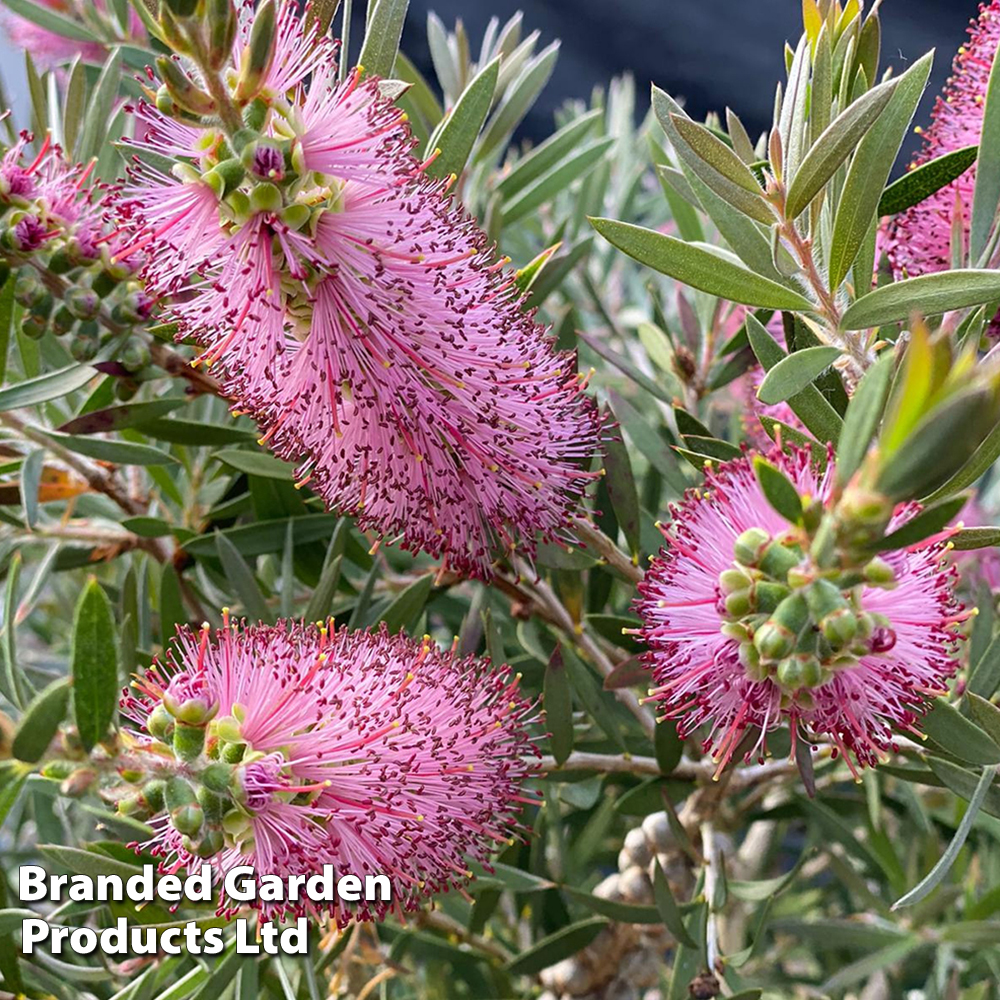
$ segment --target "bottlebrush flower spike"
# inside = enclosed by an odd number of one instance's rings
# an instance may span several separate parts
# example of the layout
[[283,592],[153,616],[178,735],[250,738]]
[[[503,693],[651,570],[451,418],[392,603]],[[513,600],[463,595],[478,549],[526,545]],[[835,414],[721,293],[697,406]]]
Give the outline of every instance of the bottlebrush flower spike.
[[260,903],[264,918],[327,913],[341,926],[417,908],[425,897],[467,883],[469,859],[487,864],[492,851],[517,833],[522,781],[536,770],[529,758],[540,756],[526,731],[537,710],[517,694],[518,677],[471,657],[462,659],[431,644],[381,632],[328,632],[325,627],[283,622],[270,626],[230,622],[227,615],[220,631],[180,629],[163,662],[154,665],[122,699],[122,712],[133,721],[128,768],[146,775],[144,784],[118,805],[121,811],[150,818],[156,837],[146,846],[162,858],[161,870],[173,872],[208,858],[219,881],[235,865],[250,864],[258,874],[316,874],[328,863],[339,873],[389,875],[393,902],[361,902],[352,910],[336,903]]
[[[763,755],[767,734],[788,721],[793,733],[793,754],[798,736],[828,740],[852,767],[871,765],[892,745],[893,729],[915,730],[926,698],[945,693],[945,681],[957,668],[953,627],[966,617],[953,595],[957,571],[944,563],[945,544],[941,535],[885,556],[866,565],[863,579],[803,579],[803,554],[794,529],[766,501],[748,455],[709,471],[704,489],[689,491],[663,530],[667,543],[642,581],[636,606],[644,622],[639,634],[650,649],[645,655],[656,685],[650,693],[686,736],[705,725],[705,745],[719,762],[720,771],[738,751],[746,759]],[[832,471],[820,476],[813,471],[807,453],[772,451],[767,457],[803,494],[827,503],[832,489]],[[897,509],[890,530],[914,515],[913,505]]]
[[180,292],[175,312],[182,333],[204,345],[203,360],[219,364],[225,389],[262,427],[262,443],[299,466],[298,473],[334,510],[355,515],[361,528],[399,539],[404,547],[444,556],[450,569],[488,577],[499,548],[533,550],[536,537],[560,538],[593,475],[584,468],[600,438],[601,420],[576,371],[574,356],[556,352],[544,329],[522,311],[519,294],[483,232],[447,195],[449,182],[427,178],[403,115],[359,70],[337,82],[333,43],[307,34],[291,3],[284,3],[277,16],[276,51],[267,76],[243,115],[258,121],[235,137],[173,121],[148,104],[137,108],[139,147],[178,159],[171,175],[139,165],[128,193],[124,223],[133,233],[132,249],[148,252],[147,280],[162,296]]
[[[959,48],[953,64],[953,72],[942,95],[938,97],[932,112],[932,124],[924,133],[923,148],[911,163],[911,168],[961,148],[979,144],[983,124],[984,102],[990,72],[1000,39],[1000,0],[981,5],[978,19],[973,21],[969,29],[970,40]],[[966,251],[976,172],[975,164],[957,178],[931,196],[892,219],[882,235],[882,245],[897,279],[950,269],[952,260],[952,229],[956,211],[961,213],[961,230]]]

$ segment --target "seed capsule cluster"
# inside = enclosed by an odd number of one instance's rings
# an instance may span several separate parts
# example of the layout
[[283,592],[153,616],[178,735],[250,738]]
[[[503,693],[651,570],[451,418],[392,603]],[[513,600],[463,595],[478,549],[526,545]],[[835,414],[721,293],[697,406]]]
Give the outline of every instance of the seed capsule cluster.
[[781,687],[784,700],[810,704],[809,692],[826,684],[837,671],[854,667],[862,656],[889,650],[896,640],[889,620],[882,615],[863,610],[860,597],[865,586],[890,589],[896,584],[893,569],[877,556],[855,572],[821,572],[810,565],[794,535],[773,536],[762,528],[751,528],[738,535],[733,547],[734,561],[718,578],[721,633],[739,643],[739,658],[748,678],[756,682],[771,678]]

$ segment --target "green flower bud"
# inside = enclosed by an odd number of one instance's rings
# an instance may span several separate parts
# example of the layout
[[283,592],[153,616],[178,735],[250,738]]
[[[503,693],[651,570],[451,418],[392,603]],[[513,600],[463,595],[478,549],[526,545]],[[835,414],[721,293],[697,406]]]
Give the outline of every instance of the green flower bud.
[[81,363],[86,363],[92,360],[98,353],[100,346],[100,336],[95,324],[87,323],[81,325],[74,334],[69,345],[70,352],[74,359]]
[[753,589],[755,609],[761,613],[772,613],[790,593],[789,588],[781,583],[757,582]]
[[887,588],[896,585],[896,577],[892,566],[885,560],[879,557],[874,557],[865,566],[862,571],[864,580],[871,585]]
[[225,813],[230,807],[230,802],[229,798],[202,786],[197,790],[198,800],[203,809],[206,819],[210,823],[217,823],[221,821]]
[[726,622],[720,627],[720,631],[724,636],[740,643],[745,643],[750,641],[749,633],[745,625],[739,622]]
[[768,675],[768,669],[762,662],[759,654],[755,646],[748,642],[740,644],[738,655],[740,662],[744,669],[747,678],[753,682],[759,682],[765,680]]
[[171,812],[184,806],[191,805],[197,803],[196,793],[192,785],[184,778],[177,776],[172,776],[166,783],[164,791],[166,808]]
[[205,787],[215,792],[225,793],[231,790],[235,768],[223,762],[219,762],[209,766],[203,770],[199,778]]
[[203,753],[205,742],[205,730],[204,726],[191,725],[178,721],[174,730],[172,744],[176,755],[182,760],[189,762],[196,760]]
[[133,379],[119,378],[115,384],[115,396],[119,401],[126,402],[132,399],[138,391],[139,387],[139,383]]
[[200,837],[194,838],[186,836],[182,838],[182,846],[188,853],[201,858],[210,858],[222,851],[225,846],[224,837],[220,830],[208,829]]
[[734,542],[734,556],[737,562],[745,566],[756,566],[759,558],[771,541],[771,537],[763,528],[756,527],[745,530]]
[[799,550],[775,541],[766,548],[758,563],[760,570],[775,579],[784,580],[790,570],[799,564],[802,560],[802,555]]
[[262,130],[266,122],[270,106],[266,100],[258,97],[253,100],[244,108],[243,115],[244,122],[248,129],[258,132]]
[[66,306],[62,304],[54,313],[51,319],[50,325],[54,334],[58,336],[64,335],[72,330],[76,322],[76,318]]
[[238,27],[238,19],[232,0],[207,0],[206,9],[206,19],[209,25],[207,58],[210,68],[217,72],[225,66],[231,55]]
[[808,654],[799,654],[784,659],[778,664],[776,676],[779,684],[788,691],[796,691],[804,688],[808,689],[819,686],[823,679],[823,668],[815,657]]
[[33,310],[43,301],[48,292],[33,270],[26,268],[19,273],[15,281],[14,290],[14,298],[17,303],[26,309]]
[[828,579],[815,579],[804,591],[806,601],[813,618],[817,620],[821,619],[831,612],[848,607],[849,603],[839,587]]
[[211,187],[216,196],[220,200],[239,187],[245,176],[246,172],[240,159],[234,157],[222,161],[203,176],[203,180]]
[[819,623],[821,633],[834,650],[839,650],[851,643],[858,632],[858,619],[849,608],[844,607],[825,616]]
[[118,800],[116,807],[117,812],[123,816],[131,817],[140,821],[145,821],[152,817],[154,814],[143,797],[142,793],[135,793]]
[[199,117],[212,116],[216,110],[215,103],[211,96],[196,85],[173,58],[166,56],[160,56],[155,61],[158,74],[171,99],[179,108]]
[[161,779],[155,779],[146,783],[142,791],[143,798],[150,808],[154,813],[162,811],[165,807],[166,782]]
[[138,336],[130,336],[122,349],[119,359],[122,365],[130,372],[136,372],[147,366],[151,360],[150,349],[144,337]]
[[60,786],[60,794],[69,797],[79,797],[87,792],[97,780],[97,774],[94,770],[87,768],[80,768],[64,779]]
[[223,744],[220,754],[222,761],[233,764],[237,764],[242,761],[246,751],[246,744],[241,742],[228,742]]
[[749,590],[753,581],[747,573],[742,569],[732,568],[722,572],[719,577],[719,583],[720,589],[723,595],[727,595],[744,591]]
[[204,814],[200,805],[194,804],[180,807],[170,812],[170,822],[179,833],[195,836],[199,833],[204,823]]
[[794,649],[797,643],[797,635],[788,628],[769,619],[757,629],[754,635],[754,645],[760,656],[771,661],[777,660],[790,654]]
[[293,204],[283,209],[279,214],[280,220],[293,231],[299,231],[308,223],[311,217],[311,211],[307,206],[300,204]]
[[160,113],[167,117],[174,118],[178,117],[179,110],[166,87],[162,85],[157,90],[155,101],[155,106]]
[[724,606],[727,614],[731,617],[737,619],[749,614],[754,610],[755,606],[752,591],[748,590],[733,593],[727,596],[724,601]]
[[131,784],[138,784],[144,781],[145,775],[145,771],[126,768],[120,768],[118,773],[124,782]]
[[109,270],[102,269],[93,280],[91,286],[96,294],[103,298],[105,298],[112,293],[120,282]]
[[276,185],[269,183],[262,183],[255,186],[250,195],[250,209],[255,212],[267,212],[278,213],[283,207],[283,199],[281,191]]
[[21,324],[21,331],[24,336],[30,339],[37,340],[42,338],[47,331],[48,327],[48,321],[47,317],[30,314],[26,314],[22,317]]
[[66,778],[75,770],[76,766],[73,762],[67,761],[57,760],[47,762],[42,768],[40,773],[46,778],[58,780],[62,780]]
[[63,297],[66,305],[73,315],[82,320],[94,320],[100,312],[101,302],[100,298],[94,290],[78,286],[69,289]]
[[274,0],[266,0],[257,9],[251,31],[250,39],[242,63],[240,77],[235,94],[237,102],[244,103],[257,97],[274,58],[276,43],[276,13]]

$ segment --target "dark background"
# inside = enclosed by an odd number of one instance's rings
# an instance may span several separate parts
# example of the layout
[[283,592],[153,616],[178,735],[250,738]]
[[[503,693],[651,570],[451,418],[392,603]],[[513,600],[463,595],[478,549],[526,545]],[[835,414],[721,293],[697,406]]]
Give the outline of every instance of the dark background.
[[[568,98],[588,99],[594,84],[605,84],[613,75],[632,71],[644,112],[651,82],[686,100],[687,110],[697,117],[732,106],[755,137],[770,124],[776,81],[784,76],[782,49],[786,39],[794,44],[801,32],[801,0],[411,0],[404,40],[406,50],[429,79],[433,79],[426,39],[426,13],[432,9],[450,30],[460,17],[468,30],[473,51],[477,52],[486,24],[493,14],[503,22],[518,10],[523,10],[525,31],[541,30],[540,48],[557,38],[563,42],[554,75],[521,129],[521,135],[536,141],[551,132],[553,111]],[[916,120],[924,122],[934,99],[950,73],[952,59],[978,9],[977,0],[885,0],[880,10],[883,30],[882,67],[890,63],[901,69],[932,47],[938,48],[932,79]],[[363,20],[352,30],[356,41],[363,36]],[[364,10],[364,0],[355,0],[356,16]],[[912,136],[907,145],[911,151],[919,141]]]

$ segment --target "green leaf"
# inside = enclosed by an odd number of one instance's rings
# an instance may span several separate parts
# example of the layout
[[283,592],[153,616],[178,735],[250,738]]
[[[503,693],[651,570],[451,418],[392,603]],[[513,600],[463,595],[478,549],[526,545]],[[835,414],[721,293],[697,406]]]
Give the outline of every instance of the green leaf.
[[480,880],[500,885],[513,892],[522,893],[532,893],[555,888],[555,883],[549,880],[512,866],[497,862],[489,866],[493,871],[488,871],[483,864],[476,862],[470,862],[468,867],[477,881],[472,886],[474,891],[487,886],[480,886]]
[[992,430],[965,465],[950,479],[926,498],[926,503],[961,491],[973,485],[995,462],[1000,455],[1000,424]]
[[842,488],[848,483],[863,461],[879,424],[886,402],[894,368],[894,359],[890,352],[878,359],[866,373],[857,387],[846,412],[837,447],[837,481]]
[[441,154],[426,170],[427,175],[438,178],[444,178],[453,174],[458,176],[462,173],[492,105],[499,71],[499,57],[484,67],[470,82],[445,120],[435,143],[441,150]]
[[967,551],[987,547],[1000,546],[1000,527],[975,527],[962,529],[951,536],[950,542],[955,551]]
[[135,865],[118,860],[96,850],[89,850],[77,847],[54,844],[40,844],[37,849],[45,857],[57,865],[74,873],[94,877],[101,875],[111,875],[127,879],[141,872],[141,865],[137,859]]
[[645,925],[659,924],[663,921],[656,906],[642,905],[602,898],[585,891],[567,885],[562,887],[569,896],[593,912],[618,922]]
[[178,464],[177,460],[165,451],[151,446],[121,441],[67,435],[52,431],[45,431],[46,436],[71,451],[96,459],[121,465],[153,466]]
[[91,411],[67,422],[57,428],[58,432],[71,435],[86,435],[109,432],[140,425],[157,419],[187,404],[188,400],[181,398],[174,398],[141,403],[130,403]]
[[923,880],[909,892],[893,903],[892,910],[915,904],[931,893],[944,879],[957,859],[958,854],[965,842],[976,818],[986,799],[997,770],[995,766],[986,766],[983,771],[972,797],[954,836],[942,856]]
[[665,874],[657,857],[653,873],[653,888],[655,904],[663,923],[679,943],[691,948],[696,948],[695,943],[685,927],[680,910]]
[[557,645],[550,658],[545,671],[544,682],[544,694],[545,724],[549,734],[549,744],[557,765],[563,764],[572,751],[574,740],[572,713],[572,694],[560,646]]
[[502,148],[535,101],[551,75],[558,57],[560,44],[555,41],[524,66],[516,80],[512,82],[502,103],[493,117],[483,136],[476,159],[483,160]]
[[979,157],[973,197],[969,237],[969,252],[971,262],[978,263],[988,245],[996,223],[997,210],[1000,203],[1000,166],[997,162],[996,151],[1000,142],[1000,61],[994,58],[986,88],[979,148],[983,155]]
[[681,114],[672,114],[671,118],[674,128],[693,151],[723,177],[758,198],[762,195],[762,190],[755,176],[731,147],[717,137],[706,127]]
[[[278,518],[232,528],[219,532],[232,542],[236,548],[244,557],[280,552],[284,544],[287,518]],[[336,514],[311,514],[294,517],[294,538],[297,546],[311,543],[330,536],[337,525],[339,518]],[[199,557],[216,555],[215,535],[202,535],[182,543],[184,550]]]
[[872,291],[849,307],[843,316],[842,325],[847,330],[865,329],[907,319],[914,313],[930,316],[992,301],[1000,297],[1000,273],[993,270],[960,269],[923,275],[883,286]]
[[[953,792],[966,801],[970,801],[975,794],[978,786],[979,777],[976,773],[942,758],[928,755],[926,762],[936,776]],[[993,783],[989,789],[981,809],[991,816],[1000,818],[1000,789]]]
[[52,33],[76,41],[93,43],[99,40],[85,25],[35,0],[3,0],[5,6],[18,15]]
[[226,444],[256,441],[256,436],[253,432],[236,427],[206,425],[202,422],[182,419],[157,419],[143,423],[141,427],[143,435],[171,443],[200,447],[212,447]]
[[304,620],[308,622],[323,620],[329,614],[340,579],[343,554],[350,523],[344,518],[338,523],[329,543],[319,581],[314,588],[304,615]]
[[976,725],[964,717],[957,709],[941,698],[936,698],[933,703],[933,707],[921,721],[921,729],[940,746],[961,760],[980,765],[1000,763],[1000,748]]
[[381,615],[380,619],[392,634],[413,627],[424,609],[433,586],[434,573],[427,573],[418,578],[397,595]]
[[682,492],[688,485],[666,443],[654,427],[630,402],[613,390],[609,390],[608,395],[615,413],[631,442],[678,492]]
[[144,516],[123,519],[120,524],[132,533],[144,538],[155,538],[164,537],[171,534],[172,530],[171,525],[159,518]]
[[87,112],[76,152],[76,158],[85,163],[100,154],[108,135],[109,122],[122,78],[122,53],[117,49],[112,49],[107,59],[90,96]]
[[267,453],[232,449],[214,453],[212,457],[245,474],[266,478],[290,481],[293,477],[295,467]]
[[[8,275],[0,291],[0,383],[6,378],[7,366],[11,333],[15,311],[14,293],[16,282],[16,272],[12,270]],[[1,396],[4,390],[0,390]]]
[[951,522],[968,501],[965,495],[925,508],[899,528],[882,539],[876,546],[877,551],[892,551],[908,547],[938,532]]
[[801,295],[705,249],[645,228],[605,218],[590,218],[591,224],[610,243],[638,261],[690,286],[737,303],[776,309],[812,311],[812,304]]
[[30,763],[37,763],[43,756],[61,724],[66,719],[70,697],[70,682],[68,678],[60,678],[50,684],[35,696],[24,712],[14,736],[11,751],[16,759]]
[[188,620],[184,610],[179,576],[173,565],[168,564],[163,567],[160,580],[160,600],[159,613],[160,639],[162,647],[166,649],[175,636],[177,625],[183,624]]
[[38,519],[39,503],[39,490],[41,477],[44,470],[45,450],[40,448],[29,452],[22,463],[20,488],[25,520],[29,528],[34,529]]
[[979,726],[990,736],[994,743],[1000,745],[1000,708],[968,689],[965,696],[973,720]]
[[888,186],[884,191],[877,210],[878,216],[894,215],[922,202],[963,174],[976,160],[979,149],[975,145],[957,149],[935,158],[910,171]]
[[767,372],[757,392],[757,397],[762,402],[769,405],[780,403],[797,394],[809,385],[841,355],[840,349],[832,346],[816,346],[797,351],[786,356]]
[[786,217],[793,220],[801,214],[828,182],[872,126],[888,103],[899,79],[891,80],[872,89],[844,110],[817,139],[795,172],[786,198]]
[[522,191],[519,195],[504,204],[502,215],[503,224],[507,226],[519,221],[566,190],[574,181],[583,176],[602,159],[615,142],[613,137],[597,139],[568,156],[554,168]]
[[[628,451],[620,437],[615,436],[604,441],[604,459],[605,483],[617,522],[624,535],[633,559],[637,559],[640,548],[641,517],[638,493]],[[606,407],[606,414],[613,419],[610,407]]]
[[[967,688],[967,693],[981,698],[991,698],[1000,686],[1000,632],[990,642],[977,661],[974,661],[974,668],[968,681]],[[987,612],[981,611],[979,619],[983,618]],[[991,605],[993,599],[991,594],[988,601]]]
[[72,679],[74,720],[84,749],[88,753],[107,736],[115,718],[120,690],[115,626],[110,603],[104,591],[95,578],[91,578],[83,590],[75,610],[72,645]]
[[409,0],[375,0],[374,7],[370,9],[364,39],[358,61],[367,76],[386,78],[390,76],[398,51]]
[[759,455],[754,458],[754,470],[766,499],[773,508],[784,518],[794,524],[801,522],[802,512],[802,501],[794,484],[775,466]]
[[[882,192],[926,84],[934,53],[929,53],[919,60],[898,79],[888,105],[861,141],[852,159],[840,198],[834,223],[828,264],[830,287],[837,289],[847,275],[876,215]],[[868,295],[859,302],[867,301]]]
[[[840,416],[829,402],[814,385],[810,385],[789,399],[788,404],[809,430],[821,443],[830,442],[836,443],[839,437],[842,422]],[[755,316],[747,315],[746,328],[751,347],[765,371],[770,371],[786,356],[785,352]]]
[[254,572],[229,538],[223,532],[216,532],[215,537],[216,548],[227,579],[240,600],[249,619],[264,622],[272,621],[272,617],[264,596],[256,580]]
[[[88,365],[73,365],[68,367],[4,387],[0,391],[0,411],[6,411],[29,406],[65,396],[84,386],[100,374]],[[12,282],[8,287],[13,288]]]
[[601,117],[601,110],[595,108],[570,122],[518,161],[509,172],[497,183],[496,191],[505,203],[538,178],[545,175],[569,154],[576,149],[592,130]]
[[925,942],[915,936],[908,936],[906,939],[889,945],[881,949],[843,967],[818,988],[823,996],[838,993],[844,988],[868,979],[881,970],[900,964],[914,952],[925,946]]
[[512,975],[532,975],[586,948],[607,924],[606,917],[592,917],[580,922],[572,924],[544,938],[522,952],[507,964],[506,971]]
[[669,404],[675,399],[669,390],[669,386],[661,386],[641,371],[628,359],[614,350],[605,343],[603,338],[580,331],[577,336],[580,340],[633,381],[637,385],[656,398]]
[[[657,723],[654,735],[654,754],[661,772],[665,776],[669,776],[674,770],[683,756],[684,743],[677,733],[676,723],[672,720],[665,720]],[[648,673],[640,663],[644,673],[643,680],[648,682]]]

